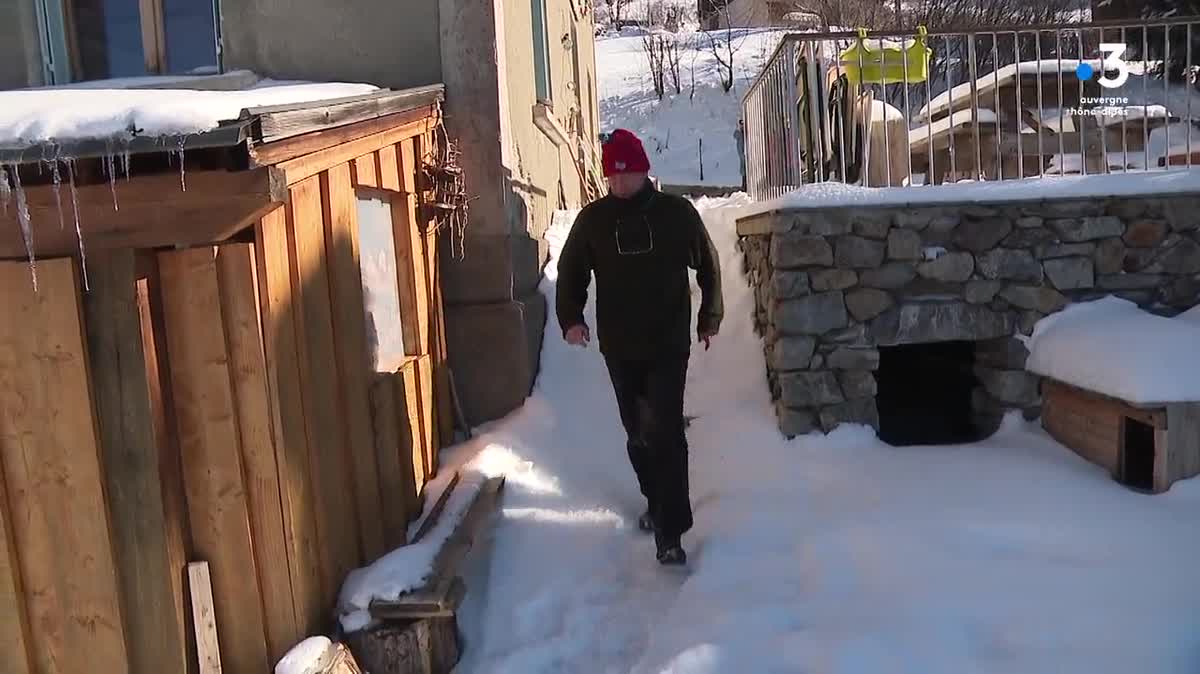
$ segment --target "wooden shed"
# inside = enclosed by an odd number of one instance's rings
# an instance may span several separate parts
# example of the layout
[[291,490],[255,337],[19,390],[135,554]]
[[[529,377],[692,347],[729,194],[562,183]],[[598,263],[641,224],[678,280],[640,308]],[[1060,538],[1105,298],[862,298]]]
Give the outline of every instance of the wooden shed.
[[[347,573],[405,542],[407,526],[421,511],[423,485],[437,472],[437,449],[452,440],[454,428],[439,284],[438,225],[446,208],[432,208],[447,146],[440,124],[441,86],[274,108],[253,109],[209,132],[180,138],[137,139],[122,148],[102,139],[0,154],[10,187],[0,219],[0,541],[0,671],[13,674],[195,672],[200,660],[219,656],[226,673],[269,672],[278,658],[306,635],[330,632],[337,594]],[[188,581],[190,563],[196,579],[211,578],[211,605],[202,599],[209,588]],[[29,212],[31,242],[19,225]],[[216,639],[204,628],[215,617]]]

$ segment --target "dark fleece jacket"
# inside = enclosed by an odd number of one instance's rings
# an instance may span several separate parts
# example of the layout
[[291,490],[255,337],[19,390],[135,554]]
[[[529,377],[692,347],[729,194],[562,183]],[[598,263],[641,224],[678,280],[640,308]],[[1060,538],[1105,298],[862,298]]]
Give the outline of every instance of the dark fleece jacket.
[[631,359],[644,359],[671,352],[688,352],[691,344],[691,298],[688,268],[696,270],[701,296],[697,327],[698,332],[716,334],[723,316],[719,260],[701,217],[691,203],[685,199],[659,192],[649,183],[631,199],[622,199],[609,195],[585,207],[578,216],[561,253],[558,265],[557,316],[563,331],[584,322],[583,312],[593,271],[596,278],[597,335],[601,351],[608,356]]

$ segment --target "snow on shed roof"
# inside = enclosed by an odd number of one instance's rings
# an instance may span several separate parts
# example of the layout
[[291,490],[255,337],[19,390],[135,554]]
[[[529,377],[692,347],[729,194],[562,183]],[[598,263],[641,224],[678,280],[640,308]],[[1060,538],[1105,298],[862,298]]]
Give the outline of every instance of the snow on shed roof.
[[[1012,82],[1020,71],[1021,75],[1057,76],[1061,73],[1073,73],[1081,63],[1086,63],[1095,68],[1101,68],[1101,61],[1097,59],[1080,60],[1076,59],[1043,59],[1039,61],[1028,61],[1010,64],[995,71],[980,75],[975,82],[977,95],[981,97],[991,93],[998,85],[1003,86]],[[931,102],[919,110],[918,115],[926,118],[946,111],[954,104],[969,102],[972,94],[972,83],[967,81],[935,97]]]
[[[209,132],[219,127],[223,121],[238,119],[244,110],[266,106],[325,101],[377,92],[379,88],[369,84],[289,82],[262,80],[245,89],[216,91],[187,88],[129,88],[140,84],[136,78],[107,83],[109,88],[70,86],[0,92],[0,148],[17,149],[47,143],[61,144],[88,139],[181,136]],[[143,84],[162,86],[163,82],[144,82]]]

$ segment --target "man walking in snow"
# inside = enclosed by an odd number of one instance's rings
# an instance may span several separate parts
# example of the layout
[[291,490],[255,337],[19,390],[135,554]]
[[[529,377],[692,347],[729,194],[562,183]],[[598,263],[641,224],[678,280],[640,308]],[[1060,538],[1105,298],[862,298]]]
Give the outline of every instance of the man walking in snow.
[[659,192],[648,178],[650,163],[639,139],[629,131],[617,130],[603,143],[602,162],[610,194],[586,206],[578,216],[559,257],[556,313],[567,343],[586,347],[592,336],[583,314],[591,277],[595,273],[598,341],[609,371],[627,441],[627,452],[648,507],[638,520],[639,528],[654,534],[660,564],[686,564],[681,538],[693,525],[688,485],[688,451],[683,410],[685,381],[691,346],[691,296],[688,269],[695,269],[702,295],[698,314],[697,336],[707,349],[718,332],[723,312],[718,257],[700,216],[688,200]]

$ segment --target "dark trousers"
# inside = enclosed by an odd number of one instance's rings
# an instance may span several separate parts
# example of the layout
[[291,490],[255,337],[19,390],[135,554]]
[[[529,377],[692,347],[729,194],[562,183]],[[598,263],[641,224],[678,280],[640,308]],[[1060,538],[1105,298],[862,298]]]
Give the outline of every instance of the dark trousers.
[[659,536],[666,540],[676,539],[693,526],[688,480],[688,448],[685,432],[683,405],[688,358],[686,353],[670,354],[651,360],[628,360],[606,356],[606,361],[615,393],[621,420],[628,436],[627,448],[630,460]]

